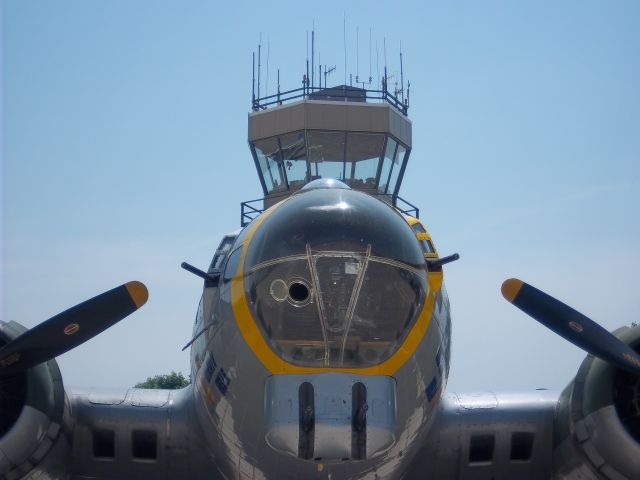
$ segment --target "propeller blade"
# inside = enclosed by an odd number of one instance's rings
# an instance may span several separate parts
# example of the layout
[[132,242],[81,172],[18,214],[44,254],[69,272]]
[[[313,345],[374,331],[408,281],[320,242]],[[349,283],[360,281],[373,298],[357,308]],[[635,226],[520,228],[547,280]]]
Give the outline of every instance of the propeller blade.
[[636,375],[640,375],[640,356],[631,348],[605,329],[592,320],[551,296],[520,280],[513,278],[505,281],[502,285],[502,294],[511,303],[530,316],[570,342],[589,353],[617,367]]
[[143,283],[132,281],[108,291],[58,314],[21,335],[0,349],[0,375],[9,375],[22,371],[49,360],[72,349],[97,335],[135,311],[148,300],[148,291]]

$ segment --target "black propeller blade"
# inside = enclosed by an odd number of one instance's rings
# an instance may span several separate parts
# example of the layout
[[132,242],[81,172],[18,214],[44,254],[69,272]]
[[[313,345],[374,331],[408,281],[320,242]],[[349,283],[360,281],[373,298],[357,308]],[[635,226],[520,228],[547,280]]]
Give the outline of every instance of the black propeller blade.
[[530,285],[512,277],[502,284],[502,294],[507,300],[527,314],[578,347],[599,358],[619,368],[640,376],[640,356],[632,349],[592,320],[556,299]]
[[24,370],[51,359],[81,344],[105,330],[135,311],[148,300],[148,291],[143,283],[132,281],[92,298],[53,317],[21,335],[0,349],[0,375],[10,375]]

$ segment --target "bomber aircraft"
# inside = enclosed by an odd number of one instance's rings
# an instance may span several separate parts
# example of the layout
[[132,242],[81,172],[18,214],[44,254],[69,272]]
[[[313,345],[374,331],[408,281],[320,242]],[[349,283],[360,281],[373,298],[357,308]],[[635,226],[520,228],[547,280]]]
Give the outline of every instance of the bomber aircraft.
[[248,139],[265,197],[241,205],[241,228],[223,237],[206,271],[185,263],[182,267],[203,279],[203,290],[190,343],[191,385],[178,391],[133,389],[122,392],[99,392],[65,389],[54,357],[88,340],[141,307],[148,300],[145,285],[132,281],[65,311],[29,331],[13,321],[0,326],[0,479],[149,479],[519,479],[640,479],[640,358],[634,349],[640,345],[640,328],[623,328],[612,334],[561,302],[516,278],[504,281],[502,295],[518,308],[589,353],[574,378],[562,393],[540,391],[518,394],[444,394],[450,362],[451,318],[442,269],[458,255],[441,256],[415,207],[398,195],[411,149],[411,123],[407,117],[408,99],[396,97],[382,81],[382,90],[311,84],[306,78],[302,88],[262,98],[253,97]]

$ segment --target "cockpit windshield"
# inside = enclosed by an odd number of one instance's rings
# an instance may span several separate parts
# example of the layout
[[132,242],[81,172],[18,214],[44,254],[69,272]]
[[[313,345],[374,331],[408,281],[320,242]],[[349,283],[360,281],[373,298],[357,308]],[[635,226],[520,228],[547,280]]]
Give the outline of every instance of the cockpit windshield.
[[322,367],[366,367],[382,363],[397,350],[420,314],[424,303],[427,287],[423,256],[410,228],[399,215],[381,202],[362,193],[349,190],[322,190],[307,192],[292,198],[276,209],[256,233],[251,242],[245,263],[244,286],[255,320],[272,349],[287,361],[301,366]]

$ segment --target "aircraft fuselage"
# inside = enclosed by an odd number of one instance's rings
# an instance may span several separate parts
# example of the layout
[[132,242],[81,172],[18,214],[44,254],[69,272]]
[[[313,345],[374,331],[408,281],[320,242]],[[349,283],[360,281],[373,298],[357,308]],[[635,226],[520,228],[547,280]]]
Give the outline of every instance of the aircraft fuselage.
[[239,472],[250,478],[353,478],[376,474],[378,478],[400,478],[430,426],[449,372],[450,316],[442,271],[428,271],[420,242],[407,220],[391,206],[367,194],[341,188],[312,188],[300,192],[263,213],[234,239],[227,239],[226,256],[218,285],[205,286],[193,333],[205,331],[192,345],[192,377],[195,383],[196,409],[211,453],[223,474],[232,479]]

